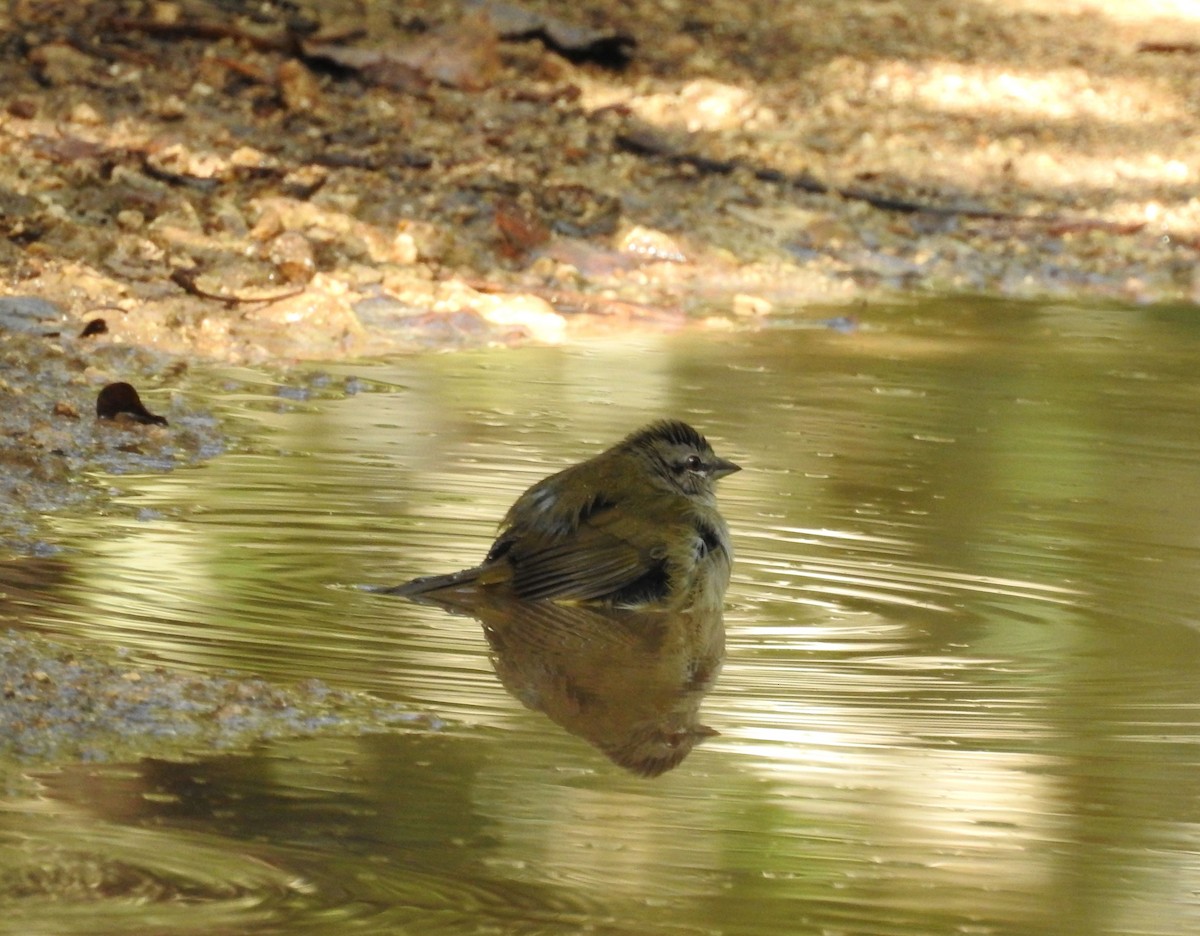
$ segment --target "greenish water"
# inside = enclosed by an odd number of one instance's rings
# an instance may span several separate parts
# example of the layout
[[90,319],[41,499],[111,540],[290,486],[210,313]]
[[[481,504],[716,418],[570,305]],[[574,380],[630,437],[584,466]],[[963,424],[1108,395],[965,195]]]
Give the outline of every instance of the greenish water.
[[[132,657],[203,671],[231,668],[289,682],[314,677],[441,715],[443,730],[287,741],[186,763],[86,764],[43,777],[42,798],[0,802],[0,931],[30,933],[749,934],[1170,934],[1200,932],[1200,320],[1195,308],[1077,308],[968,302],[861,310],[853,330],[820,327],[804,317],[760,331],[644,338],[590,348],[479,352],[329,367],[301,393],[249,372],[223,373],[224,390],[199,402],[250,427],[248,444],[198,469],[108,480],[124,493],[106,517],[60,522],[68,570],[20,620],[21,626],[127,648]],[[700,636],[602,648],[607,635],[567,621],[587,638],[555,646],[559,668],[621,659],[614,686],[647,655],[660,654],[611,699],[705,661],[687,704],[716,732],[660,778],[640,778],[509,693],[496,672],[553,706],[553,687],[490,646],[479,622],[359,589],[476,563],[508,504],[530,483],[664,414],[689,419],[746,470],[721,482],[720,499],[738,550],[720,650],[719,622]]]

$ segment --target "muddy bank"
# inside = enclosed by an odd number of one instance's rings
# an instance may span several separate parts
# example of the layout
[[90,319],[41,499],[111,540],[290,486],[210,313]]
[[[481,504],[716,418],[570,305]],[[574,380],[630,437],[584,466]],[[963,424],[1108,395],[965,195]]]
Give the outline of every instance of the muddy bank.
[[437,730],[439,721],[363,695],[335,690],[315,680],[296,686],[278,686],[261,679],[228,675],[198,675],[121,660],[119,656],[96,648],[70,648],[50,640],[9,630],[0,632],[0,750],[0,781],[9,787],[18,782],[17,772],[28,768],[77,761],[105,763],[136,760],[141,757],[175,758],[220,751],[238,751],[263,740],[329,732],[358,732],[399,728]]
[[[82,511],[100,505],[107,495],[97,476],[142,471],[163,471],[211,458],[225,449],[225,433],[212,416],[177,392],[188,383],[188,363],[146,348],[78,337],[76,325],[56,305],[30,296],[22,299],[0,298],[0,381],[6,399],[0,417],[0,555],[52,555],[57,545],[45,536],[45,515],[64,510]],[[168,425],[143,425],[124,418],[97,419],[97,397],[104,385],[127,380],[139,386],[148,406],[167,421]]]
[[1118,0],[1085,3],[826,0],[801,4],[717,3],[698,11],[659,3],[594,4],[575,15],[550,2],[405,3],[401,8],[345,3],[91,2],[15,3],[0,15],[0,84],[8,92],[0,120],[0,290],[57,301],[76,324],[103,314],[113,340],[179,354],[245,361],[319,359],[469,343],[568,340],[601,328],[676,327],[704,315],[721,326],[813,302],[856,302],[901,290],[1170,301],[1194,298],[1200,203],[1194,196],[1200,143],[1194,56],[1200,24],[1177,3]]

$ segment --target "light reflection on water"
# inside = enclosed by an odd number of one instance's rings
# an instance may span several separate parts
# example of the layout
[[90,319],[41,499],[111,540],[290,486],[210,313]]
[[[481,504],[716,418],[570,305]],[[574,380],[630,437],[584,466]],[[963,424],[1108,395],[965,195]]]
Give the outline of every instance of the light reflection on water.
[[[50,601],[22,609],[26,624],[130,647],[136,654],[192,668],[231,667],[287,680],[317,677],[437,711],[454,726],[440,735],[298,740],[240,756],[111,771],[85,766],[45,779],[50,803],[0,810],[0,841],[60,843],[62,851],[136,865],[127,847],[78,844],[154,828],[158,855],[229,844],[225,886],[152,857],[142,860],[233,932],[323,932],[353,922],[359,932],[867,933],[1182,934],[1200,928],[1200,639],[1196,617],[1200,488],[1195,483],[1198,324],[1190,311],[939,305],[863,312],[857,333],[778,329],[766,333],[667,337],[594,349],[482,353],[331,367],[310,400],[278,400],[264,379],[243,372],[239,389],[210,403],[257,426],[247,446],[198,470],[114,482],[129,494],[106,519],[61,523],[81,558]],[[504,691],[478,623],[357,589],[477,562],[507,505],[529,483],[610,443],[649,418],[670,414],[693,421],[747,470],[722,482],[720,498],[739,550],[725,623],[725,665],[699,713],[718,732],[658,780],[635,778]],[[66,930],[72,895],[56,903],[10,886],[21,927]],[[130,932],[131,913],[115,911],[91,932]],[[144,931],[186,932],[190,923],[145,915]],[[351,377],[367,392],[342,392]]]

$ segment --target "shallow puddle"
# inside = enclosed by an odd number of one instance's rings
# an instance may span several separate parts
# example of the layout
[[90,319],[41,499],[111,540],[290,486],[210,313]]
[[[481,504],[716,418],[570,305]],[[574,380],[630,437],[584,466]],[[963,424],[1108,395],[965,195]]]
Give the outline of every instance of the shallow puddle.
[[[43,797],[0,800],[0,902],[15,933],[360,933],[897,934],[1181,934],[1200,931],[1200,488],[1197,484],[1200,322],[1193,309],[1095,308],[962,302],[861,310],[855,322],[780,321],[765,331],[646,338],[589,348],[465,353],[330,367],[299,390],[251,372],[222,372],[206,405],[246,425],[248,442],[202,467],[107,481],[124,492],[105,517],[61,521],[63,574],[1,623],[127,648],[132,658],[200,671],[245,671],[285,682],[315,678],[438,714],[442,730],[294,740],[183,763],[85,764],[42,776]],[[689,419],[745,470],[720,482],[720,500],[738,551],[721,642],[721,621],[613,639],[590,620],[541,621],[556,638],[553,667],[528,658],[517,629],[498,644],[476,620],[362,590],[478,562],[508,504],[530,483],[664,414]],[[627,727],[613,711],[644,703],[689,672],[673,717],[717,731],[652,780],[616,765],[610,735]],[[586,726],[546,675],[583,682],[611,716],[602,729]]]

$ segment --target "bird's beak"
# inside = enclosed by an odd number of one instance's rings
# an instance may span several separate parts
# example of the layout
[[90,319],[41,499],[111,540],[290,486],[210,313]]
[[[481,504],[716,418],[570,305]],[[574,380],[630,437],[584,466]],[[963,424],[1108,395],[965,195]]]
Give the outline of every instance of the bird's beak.
[[712,468],[710,473],[713,480],[717,480],[742,469],[739,465],[731,461],[718,457]]

